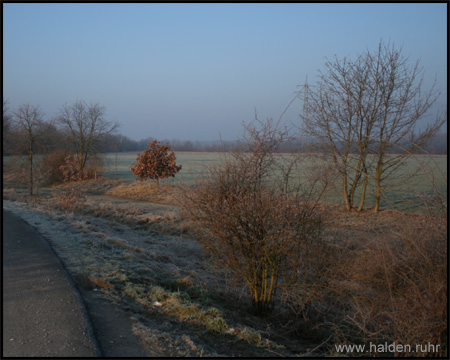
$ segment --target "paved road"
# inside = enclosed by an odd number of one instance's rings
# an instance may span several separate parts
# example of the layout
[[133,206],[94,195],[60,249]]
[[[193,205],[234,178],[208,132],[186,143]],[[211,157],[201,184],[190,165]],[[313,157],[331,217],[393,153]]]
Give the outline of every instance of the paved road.
[[60,262],[46,240],[41,236],[26,222],[9,211],[3,211],[3,357],[27,357],[31,356],[44,357],[90,357],[102,355],[95,337],[82,299]]

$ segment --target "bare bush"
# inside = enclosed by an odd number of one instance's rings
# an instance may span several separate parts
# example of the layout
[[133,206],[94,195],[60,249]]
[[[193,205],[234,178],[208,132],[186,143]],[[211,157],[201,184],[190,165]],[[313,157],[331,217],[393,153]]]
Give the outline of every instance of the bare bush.
[[101,160],[96,158],[91,158],[87,166],[80,168],[78,156],[76,155],[67,155],[64,159],[64,164],[59,167],[63,177],[63,182],[68,182],[84,180],[96,178],[101,164]]
[[286,185],[286,178],[274,176],[282,165],[282,158],[275,154],[281,143],[287,138],[288,132],[270,119],[264,123],[257,119],[246,127],[246,136],[234,150],[217,166],[209,168],[209,178],[196,186],[195,192],[190,189],[185,190],[183,207],[194,221],[199,224],[197,233],[202,240],[205,249],[212,257],[217,267],[229,269],[239,283],[243,283],[248,287],[255,312],[264,314],[273,308],[277,300],[277,291],[286,291],[297,286],[313,274],[305,275],[304,270],[315,260],[306,258],[323,245],[322,237],[322,217],[315,211],[317,202],[324,190],[323,184],[317,178],[312,185],[318,193],[311,188],[305,189],[299,185],[294,188]]

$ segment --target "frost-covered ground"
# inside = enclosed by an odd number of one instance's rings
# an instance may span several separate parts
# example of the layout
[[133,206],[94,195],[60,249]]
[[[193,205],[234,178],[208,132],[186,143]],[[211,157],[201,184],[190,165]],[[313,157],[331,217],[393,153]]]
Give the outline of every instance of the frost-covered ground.
[[[65,212],[55,208],[55,198],[48,197],[37,204],[29,204],[17,201],[3,200],[3,207],[22,217],[46,238],[62,261],[77,285],[100,326],[106,327],[104,336],[99,335],[105,353],[110,356],[263,356],[305,354],[308,349],[314,348],[316,344],[300,341],[291,343],[290,349],[280,343],[282,339],[274,329],[265,328],[265,320],[249,315],[245,298],[232,300],[234,295],[222,292],[226,287],[225,277],[218,276],[204,258],[201,244],[187,235],[177,207],[169,205],[119,199],[102,195],[89,195],[74,208],[74,212]],[[111,309],[118,312],[114,317]]]

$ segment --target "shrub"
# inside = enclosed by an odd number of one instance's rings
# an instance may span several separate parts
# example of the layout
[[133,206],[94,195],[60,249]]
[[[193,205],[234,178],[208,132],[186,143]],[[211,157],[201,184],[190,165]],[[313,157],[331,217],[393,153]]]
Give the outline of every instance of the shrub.
[[258,128],[253,123],[246,127],[249,135],[240,148],[234,149],[230,156],[215,167],[211,167],[208,179],[198,184],[195,190],[186,189],[184,196],[184,208],[192,219],[200,225],[196,232],[203,242],[204,248],[212,257],[217,266],[229,269],[239,283],[244,283],[249,289],[254,311],[258,313],[266,313],[272,310],[275,304],[277,290],[286,290],[303,282],[302,278],[306,263],[314,261],[305,258],[311,249],[317,249],[323,245],[321,216],[315,211],[317,200],[313,195],[312,188],[304,189],[298,187],[293,191],[287,193],[286,178],[278,181],[272,175],[281,165],[274,154],[287,133],[279,130],[270,120],[266,123],[257,122]]
[[64,182],[64,177],[63,173],[62,168],[66,163],[66,159],[70,154],[66,151],[62,150],[47,154],[43,157],[41,166],[43,170],[43,172],[48,174],[47,184],[52,185],[50,184],[60,183]]
[[67,155],[64,159],[64,164],[59,167],[63,177],[63,182],[68,182],[84,180],[96,178],[99,170],[101,166],[101,162],[100,158],[92,158],[88,166],[80,170],[79,160],[77,155]]
[[170,148],[170,144],[163,145],[154,139],[142,154],[138,154],[137,160],[137,164],[134,163],[130,169],[132,173],[136,176],[139,181],[145,180],[147,178],[156,180],[159,188],[159,180],[163,178],[173,177],[181,170],[181,166],[176,166],[176,158],[173,152],[169,154]]

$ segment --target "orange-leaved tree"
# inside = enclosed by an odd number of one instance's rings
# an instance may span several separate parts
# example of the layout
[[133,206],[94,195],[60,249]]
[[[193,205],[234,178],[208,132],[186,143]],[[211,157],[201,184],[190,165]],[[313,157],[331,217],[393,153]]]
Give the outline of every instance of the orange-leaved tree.
[[181,166],[176,166],[176,159],[174,151],[169,154],[170,148],[169,144],[164,145],[156,140],[153,140],[142,154],[139,152],[137,159],[137,164],[134,163],[130,169],[140,182],[148,178],[156,180],[159,188],[159,179],[169,177],[173,177],[181,170]]

